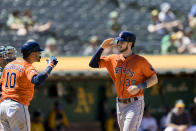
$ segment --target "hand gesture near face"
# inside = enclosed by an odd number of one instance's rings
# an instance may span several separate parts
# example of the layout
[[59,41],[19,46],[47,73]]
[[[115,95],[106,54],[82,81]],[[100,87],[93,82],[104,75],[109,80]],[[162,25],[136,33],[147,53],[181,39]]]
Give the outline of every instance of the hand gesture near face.
[[113,46],[114,46],[114,38],[109,38],[105,40],[104,40],[101,45],[102,48],[109,48]]

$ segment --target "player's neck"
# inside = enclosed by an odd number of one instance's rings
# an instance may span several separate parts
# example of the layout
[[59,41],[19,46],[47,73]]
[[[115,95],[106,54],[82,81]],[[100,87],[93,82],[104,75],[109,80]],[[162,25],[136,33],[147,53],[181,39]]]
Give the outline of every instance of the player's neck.
[[25,61],[31,64],[35,61],[31,61],[33,60],[27,58],[23,58],[24,60]]
[[131,51],[127,52],[123,52],[123,56],[126,58],[132,55],[134,53]]

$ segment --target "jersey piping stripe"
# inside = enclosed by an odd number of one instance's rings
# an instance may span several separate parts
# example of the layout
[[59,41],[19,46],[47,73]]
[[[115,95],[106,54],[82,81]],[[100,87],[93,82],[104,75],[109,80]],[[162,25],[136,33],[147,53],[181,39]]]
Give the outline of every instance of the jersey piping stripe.
[[23,106],[25,117],[26,124],[27,130],[28,131],[29,131],[27,122],[26,113],[24,106],[23,104]]

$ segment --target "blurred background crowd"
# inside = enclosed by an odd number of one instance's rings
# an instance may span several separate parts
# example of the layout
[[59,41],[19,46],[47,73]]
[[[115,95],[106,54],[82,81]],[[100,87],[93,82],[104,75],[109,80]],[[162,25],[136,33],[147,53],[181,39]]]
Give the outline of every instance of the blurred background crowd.
[[[195,10],[196,6],[194,0],[185,1],[181,0],[179,1],[173,0],[169,1],[161,0],[144,0],[90,0],[92,1],[84,0],[77,1],[75,0],[70,1],[58,0],[51,1],[45,0],[3,0],[0,6],[0,28],[1,42],[13,45],[19,50],[21,43],[24,43],[28,39],[33,39],[39,42],[44,47],[48,50],[45,55],[55,54],[61,56],[86,56],[91,55],[102,40],[109,37],[118,35],[121,30],[128,30],[134,32],[137,36],[137,46],[134,50],[138,53],[151,54],[196,54],[196,48],[195,44],[196,36],[196,24],[195,20],[196,12]],[[112,49],[104,52],[108,54],[112,52],[116,52],[116,49]]]
[[[56,56],[92,56],[103,40],[109,37],[116,37],[120,31],[125,30],[131,31],[135,33],[137,37],[136,45],[133,51],[140,54],[161,55],[188,54],[196,54],[196,0],[101,0],[2,0],[0,6],[0,42],[4,45],[10,45],[15,47],[18,52],[18,56],[20,56],[20,47],[25,42],[32,39],[37,41],[45,50],[42,55],[45,57]],[[60,84],[65,78],[64,77],[59,78],[55,76],[42,86],[44,88],[36,92],[35,99],[32,103],[30,110],[32,121],[31,123],[32,131],[64,131],[68,130],[73,131],[79,130],[110,131],[117,131],[119,130],[116,118],[115,106],[108,107],[112,102],[105,103],[105,97],[101,95],[103,92],[107,94],[106,88],[97,87],[101,84],[93,84],[90,77],[88,81],[83,74],[79,74],[81,78],[73,79],[75,76],[65,80],[69,82],[66,86]],[[163,75],[164,82],[160,83],[160,90],[158,98],[165,93],[161,90],[167,86],[168,96],[173,96],[169,93],[173,92],[175,87],[181,89],[175,91],[185,91],[183,98],[177,95],[174,101],[167,101],[171,104],[167,105],[166,101],[163,108],[159,102],[159,107],[155,110],[147,103],[145,108],[144,117],[139,131],[162,131],[166,128],[168,123],[174,123],[180,126],[192,127],[196,126],[196,97],[193,101],[192,99],[196,92],[193,93],[191,89],[196,86],[194,73],[187,76],[182,74],[181,78],[185,78],[186,84],[182,83],[182,79],[176,83],[173,81],[173,85],[166,85],[168,79]],[[114,47],[110,49],[104,50],[103,54],[108,55],[112,53],[118,53],[117,49]],[[95,78],[97,83],[103,83],[105,79],[105,75],[104,78]],[[87,121],[86,126],[83,122],[83,125],[75,123],[73,128],[73,122],[82,122]],[[111,90],[108,95],[114,102],[116,96],[111,96]],[[99,112],[98,116],[91,114],[91,111],[95,113]],[[98,88],[105,90],[97,93]],[[188,95],[191,100],[187,103]],[[90,124],[91,120],[97,121]],[[63,90],[67,91],[63,93],[59,93]],[[96,105],[92,104],[101,101]],[[176,74],[175,77],[180,78]],[[176,98],[181,98],[177,101]],[[163,101],[158,99],[156,101]],[[87,84],[87,80],[90,84]],[[47,89],[44,87],[50,87]]]

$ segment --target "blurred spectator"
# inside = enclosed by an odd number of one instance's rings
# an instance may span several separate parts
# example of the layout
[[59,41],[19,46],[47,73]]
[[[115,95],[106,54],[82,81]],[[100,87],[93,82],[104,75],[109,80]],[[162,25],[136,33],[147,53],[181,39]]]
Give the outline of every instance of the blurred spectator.
[[172,34],[170,40],[170,44],[168,48],[168,51],[166,51],[170,54],[178,54],[178,48],[180,44],[181,46],[183,36],[183,32],[179,31],[177,32]]
[[50,29],[52,23],[49,21],[45,24],[40,24],[36,23],[35,19],[33,18],[32,13],[30,9],[26,9],[28,10],[25,10],[23,18],[21,15],[20,11],[18,10],[13,11],[8,17],[7,24],[8,27],[13,30],[16,30],[18,35],[26,35],[28,31],[35,31],[42,32],[47,30]]
[[7,25],[10,29],[15,30],[16,30],[18,35],[26,35],[27,33],[26,28],[25,30],[25,25],[24,25],[22,20],[20,11],[18,10],[13,11],[8,17],[7,24]]
[[167,127],[166,127],[165,131],[196,131],[190,127],[191,123],[191,120],[189,112],[188,112],[184,109],[185,107],[185,105],[183,101],[182,100],[178,100],[175,105],[175,106],[170,112],[167,117],[167,122],[166,122]]
[[176,16],[174,14],[171,10],[171,5],[169,3],[165,2],[166,3],[162,3],[160,6],[161,12],[159,14],[159,20],[162,22],[168,22],[176,20]]
[[181,22],[179,20],[167,21],[165,19],[165,22],[163,18],[163,20],[160,20],[159,16],[162,17],[162,13],[160,12],[159,14],[158,10],[154,9],[153,11],[152,9],[151,15],[152,13],[152,18],[151,22],[148,26],[147,28],[149,32],[156,32],[161,35],[164,35],[171,31],[173,27],[183,28],[181,27],[183,27]]
[[35,23],[35,21],[32,15],[32,13],[30,9],[26,9],[24,13],[24,15],[22,19],[24,24],[25,24],[28,30],[34,30],[32,29]]
[[43,121],[43,117],[42,119],[41,112],[39,111],[35,111],[33,114],[31,122],[31,131],[45,131]]
[[33,18],[32,13],[33,12],[29,9],[26,9],[24,13],[23,19],[22,19],[24,24],[25,24],[27,30],[30,31],[35,31],[42,32],[47,30],[50,29],[52,23],[49,21],[48,22],[44,24],[40,24],[36,23],[35,18]]
[[109,20],[107,24],[110,34],[113,35],[117,34],[121,29],[121,26],[118,21],[118,17],[119,15],[117,11],[113,11],[109,13]]
[[168,32],[172,31],[173,26],[174,27],[177,27],[181,29],[183,28],[183,26],[181,22],[182,21],[176,20],[176,16],[175,15],[171,10],[171,5],[169,3],[165,2],[166,3],[162,3],[160,7],[161,11],[158,16],[160,21],[161,21],[161,24],[157,26],[160,28],[164,28],[166,32]]
[[164,54],[176,54],[180,53],[178,51],[178,47],[182,44],[183,32],[178,30],[179,29],[175,28],[173,33],[165,35],[162,39],[161,42],[161,53]]
[[189,26],[191,27],[195,27],[196,25],[196,4],[194,4],[190,10],[189,15],[188,13]]
[[165,30],[160,26],[159,26],[161,22],[159,19],[158,14],[159,14],[158,10],[154,9],[153,11],[152,9],[151,15],[152,15],[150,24],[148,26],[148,31],[151,32],[156,32],[161,35],[165,34]]
[[83,53],[84,56],[90,56],[94,54],[94,53],[97,49],[97,47],[99,43],[98,44],[99,40],[98,42],[98,37],[96,36],[91,36],[87,47],[85,45],[85,49]]
[[184,32],[184,36],[183,36],[181,45],[179,45],[178,52],[181,54],[185,53],[192,54],[196,54],[196,44],[194,43],[193,43],[192,39],[193,31],[190,27],[186,27],[188,28],[185,28]]
[[164,36],[163,36],[161,40],[161,54],[168,54],[168,49],[171,44],[171,36],[172,35],[168,34]]
[[194,97],[193,103],[190,107],[189,110],[191,115],[192,123],[192,124],[196,126],[196,97]]
[[164,130],[166,127],[166,119],[168,114],[171,110],[172,108],[169,106],[168,105],[165,109],[164,115],[161,117],[160,122],[160,130],[163,131],[164,131]]
[[145,106],[144,113],[144,115],[140,126],[139,131],[157,131],[158,127],[156,120],[152,115],[151,117],[151,111],[149,107]]
[[114,108],[111,112],[111,114],[107,120],[106,119],[105,128],[106,128],[105,131],[118,131],[119,130],[118,123],[116,118],[117,116],[116,117],[116,112]]
[[54,109],[50,112],[48,120],[48,125],[51,131],[64,131],[68,130],[69,126],[69,123],[65,114],[63,110],[63,107],[59,102],[55,102],[54,107]]
[[168,54],[177,54],[178,52],[177,51],[178,49],[174,42],[174,41],[171,37],[170,42],[170,44],[167,51]]
[[59,51],[57,47],[57,42],[55,37],[53,36],[49,37],[46,41],[45,52],[44,50],[43,56],[48,57],[54,56],[58,56],[59,55]]
[[192,5],[192,6],[189,12],[188,16],[189,26],[193,29],[194,33],[193,35],[193,39],[196,39],[196,4]]

